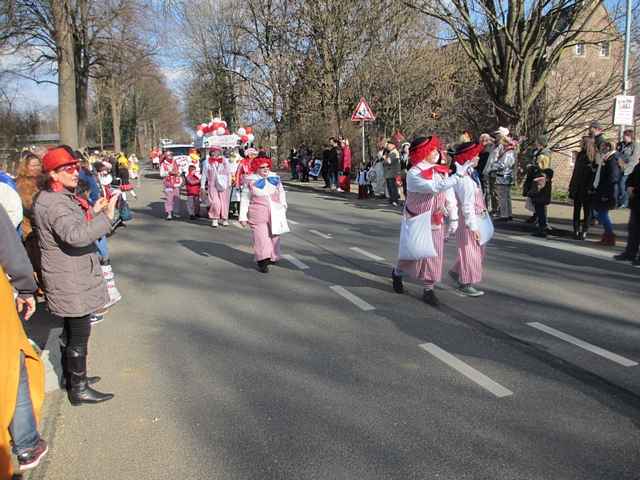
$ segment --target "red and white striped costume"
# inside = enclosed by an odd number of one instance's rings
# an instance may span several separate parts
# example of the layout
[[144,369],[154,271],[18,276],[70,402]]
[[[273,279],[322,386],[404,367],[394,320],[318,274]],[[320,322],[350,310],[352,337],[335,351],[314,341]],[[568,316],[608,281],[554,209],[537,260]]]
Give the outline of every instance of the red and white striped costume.
[[432,236],[437,256],[413,261],[399,260],[395,271],[397,275],[406,274],[417,280],[423,280],[425,289],[432,289],[435,283],[441,281],[444,261],[444,242],[447,235],[447,226],[444,221],[445,216],[449,218],[450,224],[456,224],[458,217],[457,201],[452,188],[459,180],[458,176],[448,177],[448,168],[423,161],[411,168],[407,175],[407,197],[405,207],[408,215],[416,216],[429,211],[432,212]]
[[486,210],[483,194],[479,184],[469,175],[465,175],[454,188],[459,207],[459,214],[464,223],[457,229],[457,239],[458,251],[457,260],[451,271],[458,273],[459,281],[462,285],[478,284],[482,280],[484,249],[474,237],[473,232],[479,232],[479,218]]

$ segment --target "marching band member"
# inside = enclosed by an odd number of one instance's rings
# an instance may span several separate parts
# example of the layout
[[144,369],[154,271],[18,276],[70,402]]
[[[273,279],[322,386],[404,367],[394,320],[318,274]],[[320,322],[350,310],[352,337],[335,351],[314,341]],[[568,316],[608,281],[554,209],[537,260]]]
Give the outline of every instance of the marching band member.
[[180,211],[180,188],[182,184],[182,178],[176,164],[164,179],[163,183],[165,195],[165,204],[166,220],[172,220],[174,210]]
[[[458,175],[449,176],[449,167],[438,163],[440,158],[440,142],[436,135],[428,138],[422,137],[416,138],[410,146],[409,159],[412,166],[407,174],[407,196],[405,206],[405,215],[412,217],[431,211],[431,234],[437,256],[413,260],[399,260],[392,273],[393,288],[396,293],[404,293],[402,275],[407,274],[417,280],[422,280],[424,285],[423,300],[433,306],[439,305],[434,289],[435,282],[441,282],[444,259],[444,243],[447,236],[454,234],[458,227],[458,212],[456,198],[452,189],[462,178]],[[448,224],[444,222],[446,216],[449,220]]]
[[460,294],[470,297],[478,297],[484,295],[483,291],[476,289],[474,285],[482,281],[484,248],[481,244],[480,225],[482,218],[486,213],[486,208],[480,182],[475,168],[479,159],[479,155],[483,148],[481,144],[465,143],[458,146],[453,156],[457,170],[464,176],[454,188],[459,207],[459,212],[464,224],[458,229],[457,236],[458,253],[456,262],[449,274],[458,284],[457,290]]
[[219,147],[212,147],[209,156],[206,168],[206,177],[208,185],[209,213],[209,217],[212,221],[212,227],[217,228],[220,220],[223,226],[228,226],[229,205],[230,199],[231,178],[228,159],[222,156],[222,149]]
[[259,271],[263,273],[268,273],[268,264],[279,261],[280,255],[280,236],[273,234],[272,214],[276,204],[286,210],[287,206],[285,192],[279,177],[271,171],[271,159],[264,157],[253,158],[252,165],[252,174],[246,177],[244,187],[241,194],[239,221],[243,227],[249,225],[252,231],[253,246]]

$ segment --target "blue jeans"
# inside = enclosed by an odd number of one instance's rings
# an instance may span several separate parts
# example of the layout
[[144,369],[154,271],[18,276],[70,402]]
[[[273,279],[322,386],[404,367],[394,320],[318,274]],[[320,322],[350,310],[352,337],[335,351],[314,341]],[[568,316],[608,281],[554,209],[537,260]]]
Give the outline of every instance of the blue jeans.
[[598,220],[607,234],[613,234],[613,225],[610,218],[608,209],[601,209],[597,210]]
[[329,185],[332,187],[337,188],[339,187],[338,180],[338,173],[336,172],[330,171],[329,174]]
[[618,206],[623,208],[627,208],[629,199],[626,190],[626,182],[629,175],[621,175],[619,180],[618,187],[618,193],[619,191],[618,200]]
[[13,418],[9,427],[10,432],[13,444],[13,450],[14,454],[19,455],[27,450],[34,448],[38,442],[40,438],[37,428],[35,416],[29,390],[29,380],[25,362],[24,353],[20,351],[20,378],[18,388],[16,405]]
[[109,255],[106,236],[104,236],[95,242],[98,249],[98,255],[99,255],[101,259],[108,259]]

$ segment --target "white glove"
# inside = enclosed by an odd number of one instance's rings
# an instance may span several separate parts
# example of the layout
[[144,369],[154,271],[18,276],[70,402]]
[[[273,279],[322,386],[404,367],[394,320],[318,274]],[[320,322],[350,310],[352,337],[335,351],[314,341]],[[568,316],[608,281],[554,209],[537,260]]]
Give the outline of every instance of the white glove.
[[447,234],[447,238],[452,237],[457,231],[459,225],[458,220],[451,220],[448,225]]
[[467,174],[471,167],[472,168],[473,168],[470,162],[465,162],[467,163],[460,165],[462,164],[457,163],[455,164],[456,170],[456,175],[461,176],[463,176]]

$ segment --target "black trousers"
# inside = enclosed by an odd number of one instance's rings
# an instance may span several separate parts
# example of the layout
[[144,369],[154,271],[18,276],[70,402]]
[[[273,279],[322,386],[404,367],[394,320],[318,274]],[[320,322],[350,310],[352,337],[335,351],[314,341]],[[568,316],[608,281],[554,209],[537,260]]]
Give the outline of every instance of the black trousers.
[[90,315],[82,317],[64,317],[64,326],[61,338],[68,349],[72,349],[85,355],[87,355],[88,343],[91,332],[91,328]]
[[[582,231],[587,232],[589,228],[590,224],[591,216],[591,199],[574,199],[573,204],[573,227],[574,231],[580,231],[580,226],[582,223]],[[581,210],[583,213],[583,218],[581,223]]]
[[635,257],[638,255],[640,247],[640,208],[632,208],[630,211],[630,216],[628,226],[628,235],[627,244],[625,250],[625,254],[630,257]]

